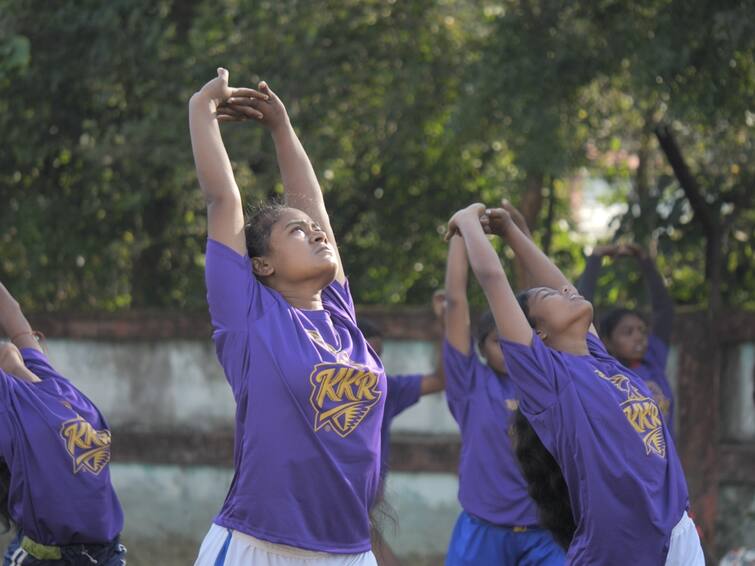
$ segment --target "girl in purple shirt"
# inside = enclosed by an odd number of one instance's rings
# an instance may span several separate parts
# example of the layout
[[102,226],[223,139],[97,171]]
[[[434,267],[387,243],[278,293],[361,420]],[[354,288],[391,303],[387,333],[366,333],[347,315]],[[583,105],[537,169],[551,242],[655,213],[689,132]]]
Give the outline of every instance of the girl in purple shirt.
[[498,333],[491,313],[484,314],[477,329],[477,345],[486,362],[479,361],[470,327],[470,316],[467,296],[468,260],[462,237],[456,236],[450,240],[446,274],[446,317],[444,350],[444,365],[447,377],[446,394],[449,408],[460,428],[462,443],[459,468],[459,499],[463,509],[452,534],[446,558],[446,566],[471,566],[479,564],[500,564],[528,566],[561,566],[564,562],[564,554],[548,531],[540,528],[535,503],[528,495],[526,482],[515,458],[509,432],[519,401],[498,342]]
[[0,331],[12,340],[0,344],[0,526],[15,528],[16,536],[5,553],[3,565],[76,566],[95,563],[105,566],[125,565],[125,549],[117,541],[123,525],[123,512],[110,480],[110,433],[106,422],[93,403],[52,367],[19,306],[0,282]]
[[639,311],[625,308],[612,309],[601,317],[598,329],[608,351],[643,380],[653,393],[653,397],[661,408],[668,426],[673,433],[674,423],[672,390],[666,375],[666,366],[674,315],[674,303],[654,262],[642,248],[634,244],[597,246],[587,261],[586,267],[577,284],[578,290],[589,301],[593,301],[603,257],[632,257],[636,259],[644,279],[652,307],[652,317],[650,325]]
[[[369,512],[376,498],[380,477],[380,433],[387,386],[382,364],[357,327],[354,307],[317,178],[280,99],[262,82],[258,90],[228,87],[228,71],[218,68],[218,77],[207,83],[190,101],[190,130],[198,178],[207,203],[209,236],[206,258],[206,283],[216,351],[237,402],[233,479],[226,499],[199,551],[197,566],[247,565],[375,565],[370,546]],[[220,135],[219,121],[257,120],[272,133],[285,192],[286,205],[262,205],[245,222],[240,194]]]
[[[644,382],[609,355],[592,328],[592,305],[583,299],[550,260],[516,227],[505,209],[486,210],[483,204],[474,204],[456,213],[449,222],[449,236],[459,234],[463,239],[471,265],[493,311],[510,375],[520,395],[520,410],[560,468],[564,478],[576,528],[567,553],[566,563],[575,565],[640,564],[651,566],[674,565],[704,566],[704,561],[696,528],[686,512],[688,501],[686,484],[673,442],[658,406]],[[501,235],[522,261],[536,287],[525,293],[520,304],[485,233]]]

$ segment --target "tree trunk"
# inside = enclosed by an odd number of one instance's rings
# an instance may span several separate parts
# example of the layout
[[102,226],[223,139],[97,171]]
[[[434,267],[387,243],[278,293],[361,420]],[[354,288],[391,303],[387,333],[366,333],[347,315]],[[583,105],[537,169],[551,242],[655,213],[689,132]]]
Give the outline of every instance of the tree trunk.
[[527,174],[525,192],[520,202],[519,209],[526,221],[528,225],[533,232],[537,230],[538,226],[537,220],[543,204],[543,189],[544,174],[537,172],[533,173],[531,172]]
[[721,304],[721,280],[723,264],[722,243],[723,232],[720,222],[712,209],[706,202],[696,178],[691,173],[668,125],[658,125],[655,130],[655,134],[664,153],[693,210],[695,219],[700,222],[706,238],[705,255],[705,274],[709,289],[709,309],[712,314],[719,311]]

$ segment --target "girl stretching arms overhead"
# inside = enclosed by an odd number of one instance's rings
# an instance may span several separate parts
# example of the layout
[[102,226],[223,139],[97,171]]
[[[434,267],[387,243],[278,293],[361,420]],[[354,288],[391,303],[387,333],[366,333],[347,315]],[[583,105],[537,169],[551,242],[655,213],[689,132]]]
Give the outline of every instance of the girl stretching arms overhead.
[[[563,472],[577,529],[567,553],[567,564],[598,566],[632,564],[654,565],[674,564],[696,566],[704,564],[699,539],[692,520],[687,516],[688,497],[683,472],[672,440],[660,410],[643,382],[608,354],[591,326],[592,305],[583,299],[552,262],[516,227],[505,209],[486,210],[483,204],[474,204],[456,213],[449,223],[449,233],[462,235],[472,268],[485,293],[496,322],[509,373],[520,394],[520,409]],[[500,235],[520,258],[535,286],[517,300],[485,232]]]
[[[228,495],[199,552],[197,565],[372,565],[369,513],[379,486],[380,431],[386,387],[383,367],[357,327],[352,300],[316,175],[279,99],[263,82],[257,90],[229,88],[227,71],[219,68],[218,75],[193,96],[190,103],[190,127],[197,173],[207,203],[209,236],[206,259],[206,281],[217,354],[236,399],[235,471]],[[220,134],[218,121],[253,119],[267,127],[272,135],[285,188],[286,205],[262,205],[245,222],[240,194]]]

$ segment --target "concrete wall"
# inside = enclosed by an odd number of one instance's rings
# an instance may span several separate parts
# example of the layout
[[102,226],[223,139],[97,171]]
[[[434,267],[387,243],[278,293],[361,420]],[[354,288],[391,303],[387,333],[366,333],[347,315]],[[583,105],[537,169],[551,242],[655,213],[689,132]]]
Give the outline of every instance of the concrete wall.
[[[129,549],[129,564],[175,566],[192,563],[202,539],[224,499],[232,476],[231,444],[235,403],[209,340],[111,341],[72,339],[48,339],[49,354],[56,368],[93,400],[107,418],[113,432],[112,477],[127,516],[123,537]],[[441,560],[459,508],[456,498],[458,483],[453,473],[395,473],[390,476],[385,495],[399,522],[386,521],[383,527],[389,544],[411,564],[436,564]],[[395,429],[399,433],[457,434],[456,426],[448,411],[443,393],[425,398],[395,421]],[[431,370],[435,354],[431,341],[386,341],[384,358],[392,373],[421,373]],[[219,433],[219,442],[227,445],[223,457],[182,454],[179,444],[190,435],[198,436]],[[166,437],[171,445],[162,448]]]
[[[122,321],[70,322],[47,334],[70,337],[48,339],[52,362],[94,400],[109,420],[113,433],[113,479],[127,515],[124,539],[130,550],[130,564],[174,566],[192,563],[199,544],[223,500],[231,478],[234,403],[205,327],[188,319],[178,331],[155,314],[148,332],[143,321],[135,315],[126,320],[130,328],[118,330]],[[458,485],[455,473],[459,441],[457,428],[448,411],[443,393],[427,397],[394,420],[392,436],[392,468],[385,495],[399,522],[384,521],[385,537],[407,565],[440,564],[459,508],[456,496]],[[752,401],[755,348],[753,341],[730,341],[721,356],[720,395],[703,407],[721,416],[717,434],[727,450],[720,452],[720,490],[715,518],[718,553],[737,545],[755,546],[755,469],[743,469],[738,463],[752,461],[755,426]],[[422,373],[431,370],[435,359],[434,332],[421,324],[421,317],[389,313],[381,322],[390,335],[401,339],[386,340],[384,361],[389,374]],[[690,414],[688,403],[693,389],[711,373],[690,374],[690,355],[704,361],[709,352],[681,344],[672,348],[668,371],[673,386],[683,383],[686,389],[678,390],[677,423],[689,423],[703,413]],[[680,452],[699,436],[680,429]],[[688,459],[684,464],[694,476],[695,459]]]

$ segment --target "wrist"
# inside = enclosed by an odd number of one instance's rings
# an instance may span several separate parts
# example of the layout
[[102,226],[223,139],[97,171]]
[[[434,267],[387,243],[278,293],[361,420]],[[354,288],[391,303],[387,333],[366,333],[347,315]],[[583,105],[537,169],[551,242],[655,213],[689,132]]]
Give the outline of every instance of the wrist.
[[270,132],[274,139],[282,138],[287,137],[293,133],[294,131],[287,113],[286,116],[277,123],[270,127]]
[[512,230],[518,226],[510,219],[505,221],[499,226],[497,228],[494,233],[498,236],[502,238],[507,238],[512,234]]
[[191,108],[206,108],[213,112],[215,112],[217,108],[217,104],[215,100],[205,92],[203,90],[199,90],[194,93],[191,97],[189,103]]

